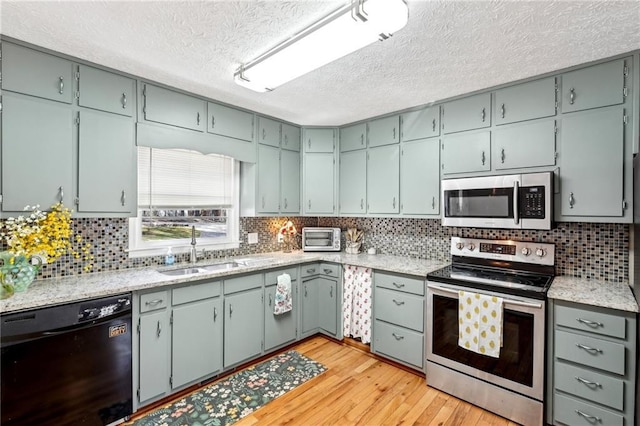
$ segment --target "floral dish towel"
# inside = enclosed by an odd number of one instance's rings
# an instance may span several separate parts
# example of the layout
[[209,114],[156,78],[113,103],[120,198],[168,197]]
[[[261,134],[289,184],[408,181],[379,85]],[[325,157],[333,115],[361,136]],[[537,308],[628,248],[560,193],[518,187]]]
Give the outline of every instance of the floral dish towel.
[[345,337],[350,336],[356,338],[360,338],[363,343],[371,343],[371,308],[372,280],[372,272],[370,268],[349,265],[345,265],[344,270],[343,325],[343,332]]

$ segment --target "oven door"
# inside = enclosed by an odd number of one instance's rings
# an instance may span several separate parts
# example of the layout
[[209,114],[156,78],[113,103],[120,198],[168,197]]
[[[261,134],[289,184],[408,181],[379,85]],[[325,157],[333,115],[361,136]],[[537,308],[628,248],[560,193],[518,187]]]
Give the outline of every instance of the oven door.
[[477,291],[466,287],[432,282],[427,283],[427,360],[468,375],[525,395],[543,402],[543,394],[545,339],[545,302],[497,293],[488,294],[503,298],[503,343],[499,358],[478,354],[458,346],[459,327],[458,322],[458,290]]

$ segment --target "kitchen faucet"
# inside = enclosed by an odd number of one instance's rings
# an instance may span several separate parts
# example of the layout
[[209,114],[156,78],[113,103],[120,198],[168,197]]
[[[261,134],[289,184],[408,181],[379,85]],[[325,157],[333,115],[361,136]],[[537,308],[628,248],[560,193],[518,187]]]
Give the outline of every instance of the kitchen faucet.
[[192,236],[190,254],[190,263],[194,265],[197,261],[197,252],[196,243],[197,245],[196,238],[196,231],[195,226],[192,226]]

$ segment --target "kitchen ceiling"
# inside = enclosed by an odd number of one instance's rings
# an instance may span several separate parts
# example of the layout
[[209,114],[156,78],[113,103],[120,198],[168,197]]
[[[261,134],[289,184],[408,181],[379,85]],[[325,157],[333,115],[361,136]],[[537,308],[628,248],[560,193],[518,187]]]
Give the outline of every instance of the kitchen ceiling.
[[0,33],[106,66],[301,125],[341,125],[634,50],[640,48],[640,1],[430,1],[408,0],[409,23],[389,40],[378,42],[266,93],[258,93],[236,85],[232,77],[238,67],[343,5],[345,1],[22,1],[1,0],[0,5]]

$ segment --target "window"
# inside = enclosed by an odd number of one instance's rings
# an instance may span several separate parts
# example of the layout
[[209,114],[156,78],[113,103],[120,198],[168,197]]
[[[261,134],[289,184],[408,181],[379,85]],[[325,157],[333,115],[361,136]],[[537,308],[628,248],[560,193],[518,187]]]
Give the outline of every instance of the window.
[[164,149],[144,147],[138,147],[138,215],[130,221],[130,257],[164,254],[169,246],[176,253],[185,252],[190,248],[192,227],[195,227],[198,248],[234,248],[239,246],[238,229],[239,171],[238,163],[233,158],[214,154],[204,154],[194,151],[179,149]]

